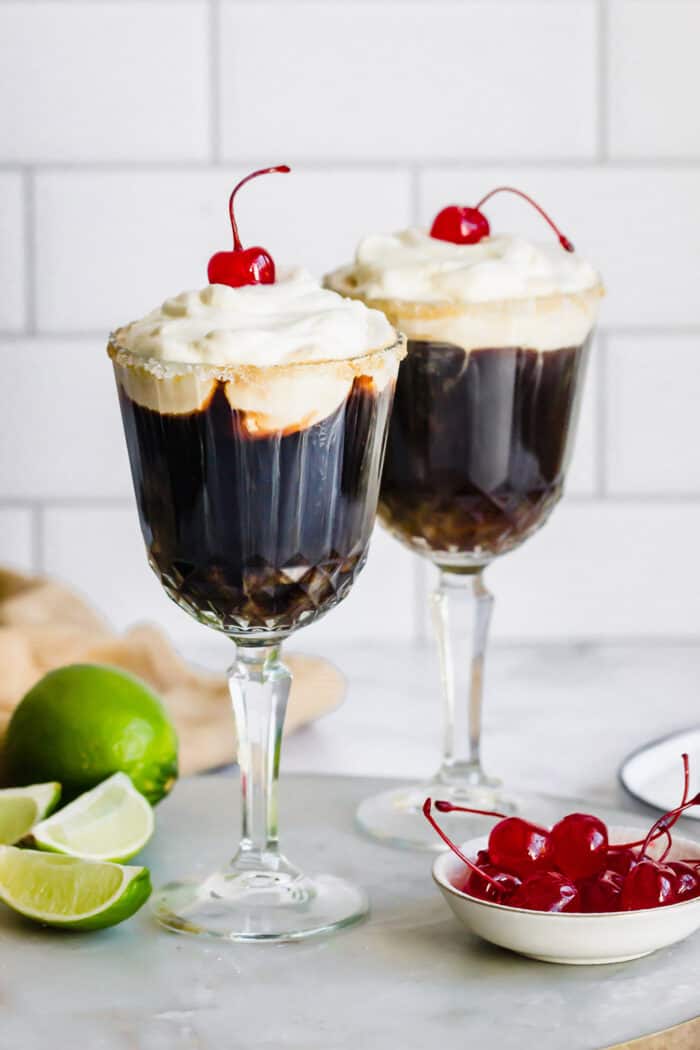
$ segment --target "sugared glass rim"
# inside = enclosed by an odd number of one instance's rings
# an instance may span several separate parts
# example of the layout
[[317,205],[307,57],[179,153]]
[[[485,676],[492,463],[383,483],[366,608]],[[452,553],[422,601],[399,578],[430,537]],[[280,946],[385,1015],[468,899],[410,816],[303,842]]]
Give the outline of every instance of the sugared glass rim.
[[369,373],[383,366],[388,358],[393,356],[400,362],[406,355],[406,336],[396,330],[396,340],[387,346],[348,358],[334,358],[260,365],[252,364],[214,364],[210,362],[183,362],[169,361],[147,356],[120,345],[115,331],[109,334],[107,352],[114,364],[147,372],[156,379],[165,379],[191,375],[201,378],[229,381],[242,378],[249,380],[274,373],[277,378],[284,373],[297,376],[306,371],[316,370],[320,368],[331,369],[339,376],[353,377]]
[[444,317],[491,317],[507,312],[530,311],[534,305],[535,309],[556,309],[566,303],[586,304],[592,306],[605,296],[605,286],[600,279],[588,287],[573,291],[556,291],[519,297],[506,296],[501,298],[467,301],[446,298],[425,300],[383,296],[371,296],[352,283],[353,267],[349,265],[335,270],[325,275],[322,282],[324,287],[348,298],[359,300],[369,307],[383,312],[389,319],[398,316],[408,319],[438,319]]

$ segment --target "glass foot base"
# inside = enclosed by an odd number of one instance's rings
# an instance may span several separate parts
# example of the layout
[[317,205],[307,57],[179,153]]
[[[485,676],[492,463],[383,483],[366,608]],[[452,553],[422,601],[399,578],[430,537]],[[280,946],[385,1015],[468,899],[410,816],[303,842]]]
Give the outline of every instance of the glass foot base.
[[202,882],[173,882],[162,887],[153,894],[152,907],[158,922],[172,931],[233,941],[275,942],[301,939],[350,925],[364,918],[368,911],[368,901],[365,893],[358,887],[332,875],[320,875],[313,878],[281,872],[231,870],[214,873]]
[[[480,785],[450,786],[437,779],[425,783],[394,789],[366,799],[359,805],[356,816],[357,823],[364,833],[389,845],[398,847],[437,851],[447,848],[423,816],[422,807],[426,797],[446,800],[455,804],[485,809],[493,809],[508,815],[517,812],[517,804],[501,794],[499,781],[486,780]],[[494,824],[494,818],[462,813],[434,814],[448,836],[457,844],[487,833]]]

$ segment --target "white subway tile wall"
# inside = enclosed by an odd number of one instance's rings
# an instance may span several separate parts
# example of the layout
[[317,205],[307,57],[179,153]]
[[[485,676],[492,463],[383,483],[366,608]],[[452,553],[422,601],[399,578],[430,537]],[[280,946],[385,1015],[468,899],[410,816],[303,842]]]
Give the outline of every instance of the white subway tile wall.
[[132,490],[111,366],[105,354],[104,340],[77,338],[71,340],[57,339],[3,340],[0,344],[0,416],[7,445],[0,460],[0,489],[5,497],[15,500],[96,500],[115,497],[128,498]]
[[223,3],[219,57],[222,87],[220,114],[223,156],[235,162],[243,151],[256,155],[282,151],[296,159],[346,160],[361,157],[422,162],[428,157],[457,158],[486,156],[590,158],[596,144],[596,6],[588,0],[568,0],[562,3],[499,0],[495,3],[303,3]]
[[12,570],[30,570],[34,567],[35,550],[35,530],[33,517],[31,511],[26,509],[2,508],[0,512],[0,535],[2,539],[2,556],[3,564]]
[[[207,258],[217,249],[229,249],[231,236],[227,208],[231,186],[247,171],[233,166],[214,170],[179,172],[166,169],[154,172],[50,171],[36,175],[36,235],[41,248],[36,261],[36,283],[47,292],[36,299],[39,330],[50,332],[105,331],[142,314],[178,290],[200,286],[206,279]],[[411,180],[408,171],[367,169],[357,171],[340,168],[329,172],[304,171],[251,185],[237,202],[237,217],[242,237],[264,245],[278,259],[302,259],[310,269],[321,274],[352,254],[356,242],[366,229],[407,225],[411,215]]]
[[[473,201],[494,184],[509,182],[537,195],[605,276],[608,295],[595,345],[566,498],[544,530],[488,573],[497,596],[494,636],[508,640],[700,638],[698,533],[700,529],[700,134],[688,103],[700,86],[693,48],[700,29],[700,5],[692,0],[401,0],[305,2],[295,0],[0,0],[0,94],[11,103],[0,110],[0,406],[5,432],[0,463],[0,560],[17,568],[51,571],[86,593],[117,627],[153,618],[183,644],[195,646],[208,633],[168,602],[145,562],[105,342],[108,330],[183,288],[204,283],[207,256],[228,244],[226,196],[234,181],[253,166],[288,161],[296,173],[249,188],[239,201],[243,239],[266,245],[279,260],[301,260],[319,274],[349,257],[362,233],[427,221],[445,203]],[[378,528],[367,567],[344,605],[298,637],[298,645],[320,648],[336,639],[420,639],[428,630],[425,602],[433,571]],[[489,209],[495,226],[548,235],[522,202],[501,197]]]
[[611,87],[610,106],[610,147],[613,156],[623,158],[646,158],[652,142],[655,154],[661,158],[700,156],[700,124],[694,117],[691,101],[700,94],[700,67],[697,61],[697,48],[700,35],[700,5],[694,0],[613,0],[611,5],[608,62]]
[[633,334],[611,336],[608,343],[606,419],[608,470],[609,485],[614,492],[627,495],[639,493],[678,495],[692,498],[700,486],[700,333],[676,336],[670,332],[641,339]]
[[[445,201],[464,197],[464,187],[472,187],[476,196],[505,181],[525,189],[543,203],[583,253],[595,261],[603,272],[608,293],[602,312],[602,326],[631,327],[657,326],[666,331],[676,326],[695,326],[700,320],[697,279],[700,268],[700,201],[698,173],[700,165],[665,168],[659,164],[528,167],[503,164],[484,167],[429,168],[420,177],[420,218],[426,222]],[[542,221],[524,202],[505,195],[491,203],[489,214],[502,229],[521,229],[542,238]]]
[[209,152],[211,119],[208,38],[210,10],[206,0],[181,4],[147,0],[140,2],[20,2],[0,3],[0,96],[15,102],[0,109],[0,137],[5,160],[23,162],[83,162],[206,160]]
[[0,172],[0,236],[2,240],[0,247],[0,286],[2,290],[0,297],[0,332],[22,331],[25,323],[25,272],[26,268],[25,245],[25,225],[26,221],[24,179],[20,172]]

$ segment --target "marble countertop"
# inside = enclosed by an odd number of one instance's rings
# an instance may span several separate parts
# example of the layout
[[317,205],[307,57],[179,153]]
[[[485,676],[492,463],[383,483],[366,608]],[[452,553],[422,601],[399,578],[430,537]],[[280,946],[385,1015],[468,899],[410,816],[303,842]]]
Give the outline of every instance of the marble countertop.
[[[368,887],[372,909],[370,921],[335,936],[306,943],[275,946],[223,945],[161,932],[145,908],[129,923],[98,935],[56,935],[5,915],[0,932],[0,1046],[9,1050],[75,1050],[307,1050],[423,1050],[427,1047],[475,1046],[489,1050],[595,1050],[688,1020],[699,1013],[700,947],[697,937],[637,962],[599,967],[558,967],[527,960],[472,938],[455,923],[431,883],[429,855],[396,850],[365,840],[354,830],[353,815],[358,800],[386,785],[376,774],[413,779],[431,774],[438,761],[441,721],[434,656],[428,648],[346,645],[324,651],[348,677],[348,692],[343,707],[284,742],[281,805],[283,847],[301,865],[344,873]],[[627,798],[615,773],[623,756],[647,740],[697,722],[700,647],[515,648],[494,649],[488,668],[484,755],[489,770],[507,778],[514,792],[544,792],[559,798],[583,798],[605,817],[621,807],[649,818],[650,811]],[[156,883],[184,874],[200,874],[220,864],[233,849],[238,829],[237,778],[220,775],[183,780],[157,811],[157,834],[143,855]],[[219,652],[201,653],[201,662],[222,668]],[[658,1042],[655,1048],[693,1044]]]
[[[595,1050],[688,1020],[697,1013],[700,961],[697,937],[631,963],[586,967],[558,966],[534,962],[480,941],[456,923],[430,880],[431,856],[413,851],[398,851],[367,840],[356,832],[352,819],[359,799],[388,783],[374,778],[293,776],[288,776],[280,800],[282,839],[287,855],[309,871],[337,871],[365,885],[372,911],[367,921],[330,937],[274,946],[229,944],[171,934],[157,927],[146,906],[129,922],[99,934],[58,935],[6,914],[0,927],[0,1047],[9,1050],[293,1050],[417,1050],[471,1046],[491,1050]],[[239,830],[235,778],[219,775],[184,779],[158,809],[156,835],[142,855],[157,885],[177,875],[201,876],[219,866],[231,852]]]
[[[613,806],[628,799],[616,778],[623,758],[645,742],[700,723],[700,645],[616,645],[495,647],[487,658],[482,755],[487,772],[503,778],[513,790],[540,791],[565,797],[581,797]],[[342,708],[286,740],[282,761],[282,771],[393,776],[412,780],[430,776],[437,768],[441,746],[442,716],[436,657],[431,646],[334,646],[322,652],[345,674],[349,688]],[[298,647],[303,650],[303,633],[298,636]]]

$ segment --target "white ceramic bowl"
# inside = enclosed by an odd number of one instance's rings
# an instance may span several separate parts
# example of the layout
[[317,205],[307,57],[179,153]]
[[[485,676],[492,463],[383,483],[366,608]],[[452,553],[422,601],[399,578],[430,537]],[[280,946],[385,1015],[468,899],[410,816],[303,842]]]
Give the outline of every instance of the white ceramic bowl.
[[[467,928],[487,941],[541,961],[569,964],[604,964],[635,959],[682,940],[700,928],[700,898],[659,908],[617,913],[547,913],[510,907],[481,900],[456,889],[451,881],[463,875],[464,864],[449,850],[439,855],[433,865],[433,877],[456,918]],[[700,858],[700,843],[673,835],[673,848],[667,859]],[[640,839],[647,829],[612,826],[609,830],[611,844]],[[461,848],[469,858],[476,858],[477,850],[487,848],[487,837],[467,841]]]

